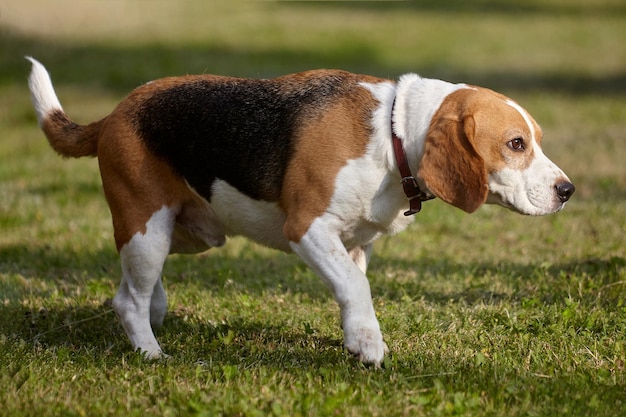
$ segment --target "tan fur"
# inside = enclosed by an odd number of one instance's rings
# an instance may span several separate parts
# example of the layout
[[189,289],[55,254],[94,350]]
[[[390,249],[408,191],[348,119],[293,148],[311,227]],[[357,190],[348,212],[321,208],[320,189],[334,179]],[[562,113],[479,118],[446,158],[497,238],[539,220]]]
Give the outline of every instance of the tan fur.
[[[408,205],[393,158],[391,118],[396,97],[410,102],[400,112],[409,157],[421,188],[470,213],[487,201],[508,207],[525,214],[539,215],[560,211],[575,189],[561,170],[549,160],[533,142],[542,140],[540,128],[521,107],[491,90],[424,79],[409,73],[394,86],[390,81],[338,71],[313,71],[281,77],[271,83],[272,93],[266,96],[254,83],[238,85],[249,90],[235,89],[245,101],[224,99],[226,119],[214,122],[214,102],[204,102],[203,89],[192,91],[192,84],[154,96],[156,92],[201,79],[209,83],[218,81],[215,92],[229,94],[224,86],[248,81],[209,75],[159,79],[136,89],[104,119],[86,126],[75,125],[62,111],[46,69],[32,58],[33,66],[29,84],[38,119],[54,149],[65,156],[98,156],[103,186],[112,216],[116,245],[121,257],[122,281],[112,304],[133,347],[152,359],[164,356],[152,329],[161,325],[167,310],[167,299],[160,274],[169,252],[196,252],[225,243],[225,233],[246,236],[261,244],[296,253],[325,281],[340,306],[345,347],[365,363],[380,365],[387,350],[373,306],[366,272],[373,242],[384,233],[397,233],[408,226],[410,219],[401,215]],[[205,146],[198,146],[202,133],[213,130],[224,129]],[[230,128],[247,130],[229,142]],[[523,138],[525,150],[511,145],[514,138]],[[181,149],[176,149],[177,137],[183,138]]]
[[176,216],[176,222],[172,242],[171,253],[198,253],[211,247],[224,245],[225,239],[224,233],[216,222],[210,205],[190,190],[186,184],[169,166],[147,151],[142,143],[125,124],[117,124],[107,129],[107,141],[99,147],[98,153],[104,191],[112,216],[116,245],[119,251],[136,233],[146,233],[146,224],[153,214],[164,206],[173,209]]
[[473,212],[485,202],[488,194],[487,175],[484,161],[477,151],[472,140],[475,136],[475,121],[468,109],[459,108],[461,103],[465,103],[465,98],[458,96],[472,94],[472,90],[460,90],[449,95],[444,101],[433,117],[424,145],[424,153],[417,174],[426,184],[428,188],[444,201],[468,212]]
[[298,132],[298,147],[288,167],[284,180],[281,204],[288,216],[284,226],[284,233],[289,240],[298,243],[314,220],[325,212],[329,205],[335,188],[335,180],[340,169],[346,165],[349,160],[357,158],[365,153],[371,129],[369,118],[376,104],[370,93],[363,89],[354,91],[354,96],[344,98],[325,111],[318,120],[308,120]]
[[47,138],[51,147],[62,156],[71,157],[96,156],[97,150],[98,139],[102,126],[106,122],[106,118],[83,126],[72,123],[62,111],[57,110],[49,114],[43,122],[41,127]]
[[171,207],[182,206],[186,185],[172,173],[170,168],[145,150],[144,146],[128,124],[124,123],[124,119],[116,118],[114,122],[110,123],[104,133],[104,139],[97,150],[104,191],[112,216],[116,245],[118,250],[137,233],[145,233],[145,225],[152,215],[164,205]]
[[[522,116],[514,108],[503,104],[508,98],[491,90],[479,87],[455,91],[446,98],[432,119],[430,128],[425,141],[423,157],[417,174],[436,195],[446,202],[471,213],[480,207],[486,200],[488,194],[487,175],[501,170],[506,167],[521,170],[526,169],[534,158],[534,151],[531,147],[524,153],[503,152],[507,142],[517,137],[522,137],[530,146],[532,134]],[[540,143],[542,136],[541,129],[530,115],[528,115],[534,129],[536,142]]]
[[[527,168],[535,156],[532,147],[523,153],[510,153],[506,158],[507,153],[502,153],[502,148],[507,142],[516,137],[522,137],[530,146],[532,134],[523,118],[517,110],[507,105],[502,105],[502,101],[511,100],[504,96],[487,88],[474,87],[474,92],[468,101],[467,113],[471,114],[475,122],[475,129],[472,140],[476,148],[481,155],[486,164],[487,173],[498,171],[505,167],[522,170]],[[528,113],[529,119],[533,125],[536,136],[537,144],[541,143],[542,134],[541,128]]]
[[[108,116],[101,120],[84,126],[73,124],[62,111],[51,113],[42,126],[53,148],[65,157],[98,156],[105,194],[112,213],[116,243],[119,250],[135,233],[145,233],[145,224],[154,212],[166,205],[178,213],[172,251],[195,252],[224,243],[223,231],[215,221],[210,205],[198,196],[164,163],[147,151],[142,141],[137,137],[132,124],[138,106],[156,92],[195,79],[217,80],[223,77],[212,75],[163,78],[137,88]],[[445,201],[471,213],[486,201],[487,193],[487,174],[506,166],[526,167],[532,159],[532,151],[518,161],[505,161],[493,136],[511,137],[516,132],[500,132],[502,126],[511,125],[502,123],[502,96],[490,90],[477,87],[455,91],[447,97],[433,118],[424,146],[424,153],[417,175],[424,180],[429,189]],[[335,177],[348,161],[364,154],[370,134],[370,116],[377,104],[369,92],[360,88],[313,117],[304,117],[297,135],[298,146],[285,175],[280,204],[287,214],[283,232],[290,241],[298,242],[314,220],[325,212],[333,195]],[[303,74],[283,76],[287,88],[294,79]],[[362,77],[363,83],[384,81],[373,77]],[[506,116],[519,119],[520,115],[511,108]],[[541,138],[541,131],[534,121],[538,142]],[[521,135],[530,136],[530,132],[524,131]],[[525,123],[514,123],[516,127]]]
[[[194,76],[164,78],[137,88],[107,117],[84,126],[72,123],[61,110],[53,112],[43,121],[42,128],[54,150],[67,157],[98,156],[104,192],[111,211],[117,250],[121,249],[136,233],[145,233],[147,220],[164,205],[174,209],[178,215],[172,243],[172,252],[198,252],[225,243],[224,231],[214,222],[214,216],[208,204],[189,189],[183,180],[166,164],[150,153],[137,135],[133,126],[133,119],[137,106],[155,92],[165,88],[186,82]],[[219,78],[207,74],[204,78]]]

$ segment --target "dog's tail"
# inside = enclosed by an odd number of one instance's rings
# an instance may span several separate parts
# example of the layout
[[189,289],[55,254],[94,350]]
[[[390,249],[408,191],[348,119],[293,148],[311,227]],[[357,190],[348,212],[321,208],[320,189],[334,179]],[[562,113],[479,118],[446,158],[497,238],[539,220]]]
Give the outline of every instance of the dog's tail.
[[28,80],[33,104],[36,112],[39,125],[45,134],[52,148],[62,156],[69,157],[96,156],[97,152],[99,134],[103,123],[106,118],[88,125],[78,125],[70,120],[64,112],[53,87],[49,74],[43,65],[32,57],[26,57],[32,64],[32,70]]

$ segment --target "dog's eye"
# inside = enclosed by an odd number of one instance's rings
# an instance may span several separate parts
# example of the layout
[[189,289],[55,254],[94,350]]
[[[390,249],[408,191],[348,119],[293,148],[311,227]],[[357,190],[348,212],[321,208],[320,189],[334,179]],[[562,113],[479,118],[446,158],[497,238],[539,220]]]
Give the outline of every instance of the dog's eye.
[[515,151],[521,151],[525,150],[525,147],[524,140],[520,137],[513,139],[507,143],[508,147]]

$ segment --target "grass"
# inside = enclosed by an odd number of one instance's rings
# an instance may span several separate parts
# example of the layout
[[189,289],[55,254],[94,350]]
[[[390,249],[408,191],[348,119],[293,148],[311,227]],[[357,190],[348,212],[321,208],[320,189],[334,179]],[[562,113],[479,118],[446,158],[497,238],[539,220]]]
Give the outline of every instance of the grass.
[[[618,0],[588,2],[573,0],[529,1],[524,6],[496,0],[435,2],[297,3],[252,3],[217,5],[207,2],[152,2],[148,11],[144,2],[48,2],[25,0],[3,6],[0,24],[0,366],[0,416],[117,415],[269,415],[282,416],[313,415],[615,416],[626,413],[626,216],[626,168],[624,164],[626,127],[626,7]],[[438,201],[429,202],[406,233],[378,241],[369,274],[377,313],[391,352],[381,370],[365,368],[343,351],[337,307],[318,278],[296,258],[235,238],[224,248],[193,257],[171,256],[163,274],[170,299],[170,312],[157,336],[172,359],[149,363],[133,352],[109,305],[119,280],[119,266],[95,160],[62,160],[51,151],[37,127],[26,89],[27,53],[47,64],[67,113],[81,123],[105,116],[132,87],[159,76],[205,72],[264,77],[315,67],[337,67],[391,78],[406,71],[494,88],[519,100],[544,127],[546,153],[568,172],[578,190],[564,211],[550,217],[528,218],[494,207],[484,207],[471,217]]]

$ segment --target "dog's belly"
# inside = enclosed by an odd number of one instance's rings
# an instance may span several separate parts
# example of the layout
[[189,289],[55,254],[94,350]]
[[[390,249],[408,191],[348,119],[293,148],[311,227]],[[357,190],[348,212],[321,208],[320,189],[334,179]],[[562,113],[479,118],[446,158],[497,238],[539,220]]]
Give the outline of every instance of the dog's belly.
[[212,195],[210,204],[221,227],[226,235],[233,236],[239,235],[244,236],[260,244],[287,252],[291,252],[288,241],[283,232],[283,227],[286,217],[285,213],[280,208],[276,202],[270,202],[252,199],[222,180],[216,180],[212,187]]

